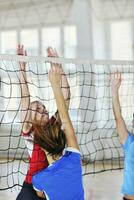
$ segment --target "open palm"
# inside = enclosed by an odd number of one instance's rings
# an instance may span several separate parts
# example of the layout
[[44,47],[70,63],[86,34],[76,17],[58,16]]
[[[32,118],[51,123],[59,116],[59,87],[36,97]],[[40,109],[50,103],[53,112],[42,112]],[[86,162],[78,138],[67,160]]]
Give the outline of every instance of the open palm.
[[110,80],[111,78],[111,85],[112,91],[118,90],[121,84],[121,79],[122,81],[121,76],[121,72],[114,72],[116,73],[112,74]]

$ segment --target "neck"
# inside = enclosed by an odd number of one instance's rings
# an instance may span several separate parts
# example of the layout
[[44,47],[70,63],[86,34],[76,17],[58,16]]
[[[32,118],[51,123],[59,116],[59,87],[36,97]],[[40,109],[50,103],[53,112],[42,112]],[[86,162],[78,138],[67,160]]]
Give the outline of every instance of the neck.
[[49,165],[53,163],[60,158],[61,155],[57,155],[53,156],[49,155],[48,152],[45,151]]

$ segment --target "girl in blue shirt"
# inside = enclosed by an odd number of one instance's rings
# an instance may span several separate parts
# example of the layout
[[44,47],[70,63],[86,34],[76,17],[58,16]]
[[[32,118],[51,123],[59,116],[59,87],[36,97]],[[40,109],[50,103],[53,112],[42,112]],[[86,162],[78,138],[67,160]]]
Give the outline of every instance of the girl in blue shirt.
[[[84,200],[84,193],[82,181],[82,175],[81,160],[78,142],[68,113],[67,107],[61,88],[61,84],[62,78],[61,74],[63,73],[60,64],[51,64],[51,69],[49,72],[49,78],[53,91],[55,97],[59,115],[61,120],[55,120],[47,124],[45,128],[38,126],[37,122],[34,125],[34,138],[36,143],[39,144],[46,153],[49,164],[49,166],[45,169],[33,176],[33,186],[37,193],[40,198],[45,196],[47,200]],[[66,144],[66,150],[64,148]],[[63,152],[64,149],[64,154]]]
[[[121,83],[121,74],[119,71],[111,76],[111,88],[112,94],[113,110],[115,118],[117,131],[119,135],[120,143],[122,144],[124,151],[125,155],[124,166],[124,179],[122,187],[122,192],[124,196],[123,199],[126,200],[134,200],[134,136],[133,134],[128,132],[127,128],[121,113],[121,108],[119,98],[119,90]],[[134,127],[134,124],[133,125]]]

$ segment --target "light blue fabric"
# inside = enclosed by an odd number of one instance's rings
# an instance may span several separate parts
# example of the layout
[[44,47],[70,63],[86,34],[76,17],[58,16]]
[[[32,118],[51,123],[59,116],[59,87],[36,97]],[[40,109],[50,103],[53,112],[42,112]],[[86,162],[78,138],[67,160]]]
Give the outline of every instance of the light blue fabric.
[[134,135],[129,133],[128,137],[124,145],[123,146],[124,151],[125,155],[124,166],[124,179],[123,183],[122,190],[121,190],[123,194],[132,195],[134,195]]
[[82,176],[81,161],[80,154],[75,152],[67,151],[66,151],[64,156],[63,156],[57,161],[52,165],[33,176],[33,185],[36,190],[43,191],[47,194],[50,200],[84,200],[84,192],[82,182]]

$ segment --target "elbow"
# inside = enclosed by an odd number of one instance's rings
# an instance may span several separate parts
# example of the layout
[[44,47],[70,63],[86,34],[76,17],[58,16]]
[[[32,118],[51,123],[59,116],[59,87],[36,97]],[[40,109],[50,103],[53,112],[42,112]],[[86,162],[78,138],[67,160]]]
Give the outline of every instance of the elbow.
[[41,198],[44,198],[45,197],[43,192],[39,191],[36,191],[37,196]]

